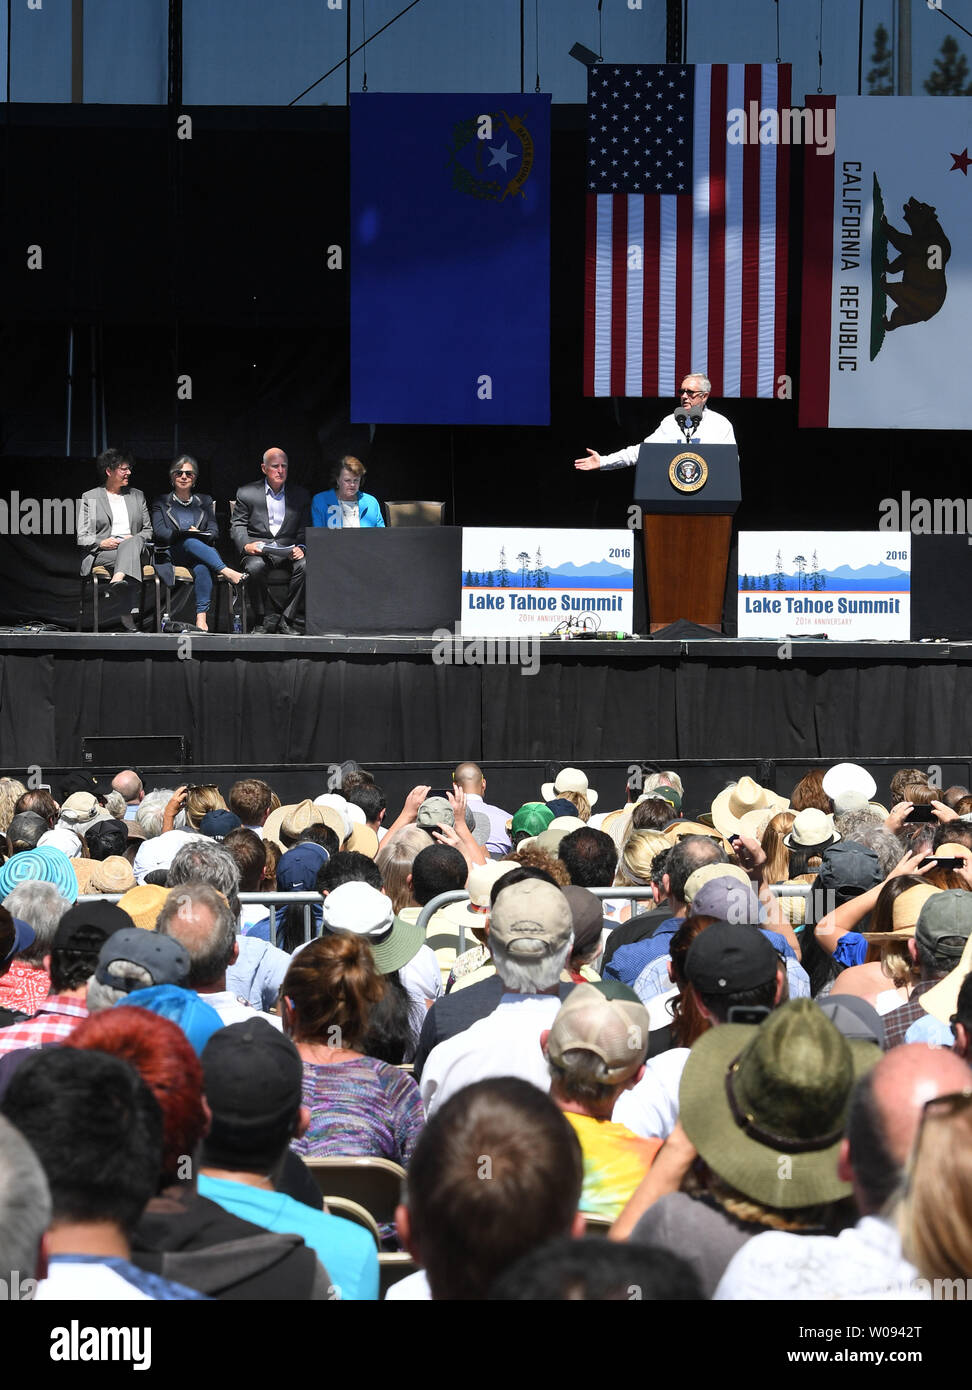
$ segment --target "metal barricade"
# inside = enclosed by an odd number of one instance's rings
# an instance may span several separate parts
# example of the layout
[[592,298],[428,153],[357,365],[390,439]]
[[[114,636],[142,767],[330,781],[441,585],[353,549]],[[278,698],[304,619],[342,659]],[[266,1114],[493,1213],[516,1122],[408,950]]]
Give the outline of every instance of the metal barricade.
[[[608,887],[588,889],[599,899],[620,898],[651,903],[654,907],[654,900],[650,887]],[[424,931],[433,914],[442,907],[450,903],[468,900],[469,896],[467,890],[451,890],[438,895],[421,908],[417,921],[418,926]],[[460,921],[458,925],[459,933],[458,955],[465,951],[465,924]],[[511,870],[519,866],[511,861]]]

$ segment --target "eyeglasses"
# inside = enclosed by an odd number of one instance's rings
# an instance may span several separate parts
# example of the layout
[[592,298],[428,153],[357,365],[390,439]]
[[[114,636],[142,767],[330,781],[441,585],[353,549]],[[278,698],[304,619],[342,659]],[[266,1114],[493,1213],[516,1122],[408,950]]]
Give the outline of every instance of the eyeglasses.
[[195,478],[195,473],[191,470],[181,470],[176,472],[173,476],[178,477],[184,477]]
[[681,388],[680,395],[685,396],[703,396],[707,393],[703,391],[695,390],[690,390],[686,388]]
[[926,1102],[923,1107],[922,1124],[929,1118],[950,1118],[972,1105],[972,1089],[959,1092],[949,1093],[935,1097]]

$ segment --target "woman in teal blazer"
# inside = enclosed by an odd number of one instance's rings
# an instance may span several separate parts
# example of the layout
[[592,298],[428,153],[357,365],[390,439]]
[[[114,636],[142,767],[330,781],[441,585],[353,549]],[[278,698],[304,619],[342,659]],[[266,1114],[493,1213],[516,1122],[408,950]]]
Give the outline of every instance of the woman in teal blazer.
[[348,527],[385,527],[380,505],[375,497],[360,491],[362,479],[366,471],[364,465],[354,456],[344,456],[332,472],[332,489],[315,494],[312,501],[312,526],[317,527],[343,528]]

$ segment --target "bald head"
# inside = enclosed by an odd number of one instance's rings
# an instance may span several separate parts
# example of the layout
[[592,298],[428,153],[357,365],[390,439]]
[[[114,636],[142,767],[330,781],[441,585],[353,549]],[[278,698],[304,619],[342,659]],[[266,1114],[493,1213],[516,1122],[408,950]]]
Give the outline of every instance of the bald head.
[[921,1044],[906,1044],[894,1048],[883,1057],[872,1073],[875,1100],[881,1112],[888,1151],[900,1165],[904,1165],[912,1149],[925,1103],[938,1096],[966,1089],[972,1084],[972,1071],[965,1062],[950,1050]]
[[846,1155],[862,1214],[879,1212],[898,1186],[917,1134],[925,1104],[936,1097],[972,1087],[972,1069],[952,1051],[923,1044],[902,1044],[890,1050],[856,1086],[848,1118]]
[[468,794],[481,795],[485,784],[482,770],[473,762],[464,762],[456,768],[453,778],[455,784]]
[[112,790],[119,793],[128,804],[140,801],[144,795],[142,781],[134,770],[122,770],[112,781]]
[[197,882],[184,884],[172,889],[158,917],[156,928],[159,934],[172,937],[183,946],[190,958],[190,971],[185,988],[197,990],[221,990],[225,988],[225,973],[238,953],[235,932],[235,920],[225,897],[209,885]]

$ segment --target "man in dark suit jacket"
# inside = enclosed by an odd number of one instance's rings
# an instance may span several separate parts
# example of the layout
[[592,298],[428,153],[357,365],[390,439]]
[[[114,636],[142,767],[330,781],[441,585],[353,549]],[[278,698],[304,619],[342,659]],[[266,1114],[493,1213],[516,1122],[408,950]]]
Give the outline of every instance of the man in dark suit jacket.
[[[257,624],[249,630],[257,634],[276,631],[284,635],[294,635],[297,630],[294,624],[303,596],[305,580],[304,539],[306,526],[310,524],[310,496],[305,489],[287,486],[288,462],[286,454],[280,448],[271,448],[264,454],[262,464],[263,480],[240,488],[237,493],[231,528],[232,537],[243,559],[244,567],[249,577],[249,591]],[[267,600],[276,607],[268,588],[268,575],[271,568],[285,568],[290,574],[286,605],[278,614],[266,615]]]

